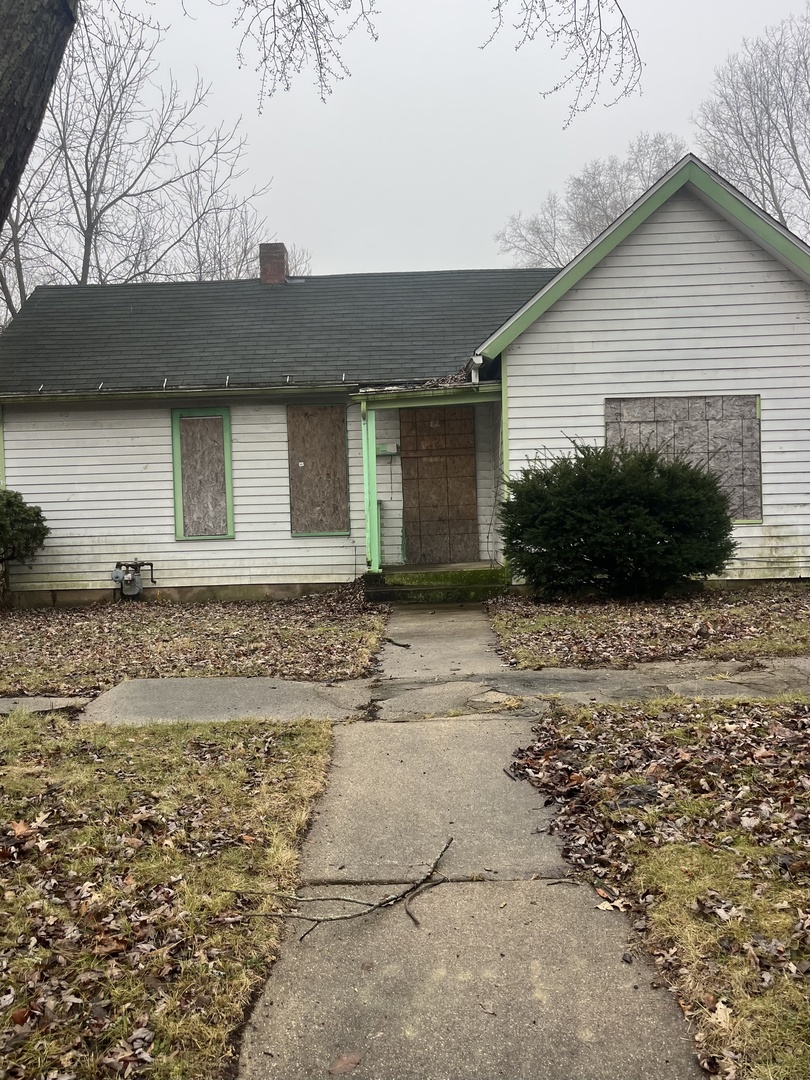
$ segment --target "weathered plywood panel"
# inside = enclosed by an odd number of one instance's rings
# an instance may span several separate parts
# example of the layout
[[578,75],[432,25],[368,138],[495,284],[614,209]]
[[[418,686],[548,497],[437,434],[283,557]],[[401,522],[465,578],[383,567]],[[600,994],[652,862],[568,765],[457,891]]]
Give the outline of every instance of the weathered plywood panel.
[[[761,407],[761,524],[735,527],[738,553],[728,572],[733,576],[790,576],[810,573],[810,446],[808,420],[810,401],[810,287],[693,195],[684,191],[669,201],[515,342],[507,353],[510,472],[514,475],[539,452],[568,452],[572,436],[596,444],[606,437],[605,399],[673,398],[673,411],[682,407],[683,399],[759,395]],[[757,506],[745,494],[755,483],[755,454],[751,451],[734,464],[743,494],[740,512],[756,516]],[[655,415],[620,421],[637,425],[639,439],[660,426]],[[706,436],[706,453],[724,450],[710,445]]]
[[663,396],[653,397],[607,398],[604,403],[605,435],[608,446],[624,445],[633,449],[655,448],[669,459],[681,457],[701,469],[715,473],[729,498],[731,517],[736,520],[757,520],[762,515],[759,410],[756,395],[711,395],[690,397]]
[[455,563],[477,561],[479,557],[479,541],[476,472],[475,420],[473,406],[458,406],[400,410],[402,448],[402,485],[404,512],[405,559],[407,563],[428,564]]
[[287,413],[291,522],[293,534],[329,534],[349,531],[348,470],[346,447],[346,414],[343,405],[325,406],[288,406]]
[[183,534],[188,537],[226,535],[228,531],[224,420],[222,416],[179,417],[179,444],[180,448],[183,516]]

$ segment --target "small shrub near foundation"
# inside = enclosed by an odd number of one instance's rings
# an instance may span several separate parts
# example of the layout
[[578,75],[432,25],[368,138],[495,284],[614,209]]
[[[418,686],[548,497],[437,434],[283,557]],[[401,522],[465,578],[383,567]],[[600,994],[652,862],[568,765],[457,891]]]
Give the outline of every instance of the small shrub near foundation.
[[571,453],[533,462],[510,484],[508,497],[501,511],[501,528],[506,554],[514,569],[538,593],[554,596],[592,590],[619,596],[659,596],[694,579],[720,574],[735,551],[728,499],[715,475],[681,460],[669,460],[655,449],[632,450],[625,447],[594,447],[576,443]]

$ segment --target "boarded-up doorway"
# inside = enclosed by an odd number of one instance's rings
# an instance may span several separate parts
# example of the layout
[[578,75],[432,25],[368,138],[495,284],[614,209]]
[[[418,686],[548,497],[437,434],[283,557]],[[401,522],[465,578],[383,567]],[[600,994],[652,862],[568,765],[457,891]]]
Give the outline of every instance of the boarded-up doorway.
[[471,562],[479,560],[475,456],[474,410],[472,406],[409,409],[400,411],[400,429],[405,545],[405,561],[409,564],[434,564]]

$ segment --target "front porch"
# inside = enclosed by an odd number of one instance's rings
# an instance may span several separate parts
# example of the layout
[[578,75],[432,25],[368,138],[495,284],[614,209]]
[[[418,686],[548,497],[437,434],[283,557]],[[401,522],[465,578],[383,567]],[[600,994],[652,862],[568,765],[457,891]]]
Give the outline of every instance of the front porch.
[[357,396],[361,406],[367,568],[372,575],[382,572],[393,586],[392,573],[408,575],[409,586],[414,584],[413,576],[431,575],[433,587],[444,589],[446,573],[499,569],[501,554],[497,509],[502,497],[504,450],[502,439],[500,385],[460,385],[435,390],[370,392]]

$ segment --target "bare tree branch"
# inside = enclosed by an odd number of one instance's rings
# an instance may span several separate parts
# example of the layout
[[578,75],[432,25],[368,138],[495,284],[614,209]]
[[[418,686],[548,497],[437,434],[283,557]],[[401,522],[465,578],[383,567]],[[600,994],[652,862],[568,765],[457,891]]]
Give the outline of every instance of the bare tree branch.
[[567,74],[555,84],[542,92],[545,97],[572,88],[574,96],[569,108],[566,128],[578,114],[586,111],[597,101],[606,80],[612,89],[612,97],[605,103],[610,105],[633,93],[639,86],[643,68],[634,32],[618,0],[493,0],[495,27],[489,41],[502,31],[513,8],[518,12],[512,27],[518,37],[516,50],[533,43],[540,34],[550,41],[552,49],[559,48],[564,62],[571,65]]
[[686,145],[678,136],[662,132],[641,134],[629,144],[625,158],[613,157],[589,161],[580,172],[569,177],[562,198],[556,191],[547,195],[537,212],[527,215],[520,213],[511,216],[496,237],[501,252],[511,255],[518,266],[564,266],[604,230],[686,153]]
[[768,27],[759,38],[743,41],[741,51],[731,55],[716,71],[710,96],[700,105],[695,118],[700,151],[710,164],[784,225],[806,239],[810,238],[810,6],[799,16],[791,16],[774,26]]
[[389,894],[377,901],[366,901],[344,896],[331,896],[303,897],[276,892],[271,892],[263,895],[274,896],[298,903],[315,903],[328,902],[347,903],[362,907],[363,910],[346,913],[325,915],[308,914],[295,911],[289,912],[281,911],[248,913],[241,918],[276,918],[308,921],[312,924],[301,937],[301,941],[318,926],[325,923],[353,920],[402,902],[406,912],[415,925],[419,927],[419,921],[410,909],[409,900],[413,899],[421,892],[442,883],[445,877],[435,878],[440,862],[453,842],[453,837],[449,837],[425,874],[415,882],[396,893]]
[[[545,37],[571,68],[560,81],[541,92],[546,96],[571,87],[575,93],[569,111],[568,122],[594,104],[607,81],[613,90],[609,105],[633,92],[639,86],[642,70],[635,34],[618,0],[490,0],[494,27],[484,47],[503,31],[515,33],[517,50],[532,44],[539,37]],[[247,63],[250,52],[261,75],[262,96],[289,89],[294,78],[306,69],[312,69],[320,95],[326,98],[335,84],[349,74],[340,51],[349,34],[362,27],[374,41],[378,37],[374,21],[379,12],[378,0],[207,0],[211,5],[234,10],[233,22],[242,32],[238,55],[241,64]],[[186,0],[185,11],[189,12],[192,0]]]

